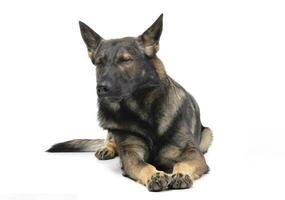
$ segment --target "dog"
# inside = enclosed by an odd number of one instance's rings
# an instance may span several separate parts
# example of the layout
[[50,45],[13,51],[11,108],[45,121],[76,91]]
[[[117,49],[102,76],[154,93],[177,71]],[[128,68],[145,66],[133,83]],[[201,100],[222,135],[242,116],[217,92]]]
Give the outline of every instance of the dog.
[[101,160],[105,160],[120,157],[123,174],[128,177],[146,186],[149,191],[160,191],[170,189],[181,189],[190,188],[195,180],[208,172],[209,168],[205,160],[204,156],[212,142],[213,138],[212,131],[201,124],[199,107],[194,98],[167,74],[161,60],[156,56],[159,49],[159,42],[163,27],[163,13],[143,34],[137,37],[128,37],[117,39],[105,40],[88,26],[80,20],[79,24],[82,37],[87,47],[89,57],[96,68],[98,104],[98,119],[102,128],[108,131],[106,140],[99,139],[73,140],[56,144],[50,148],[47,152],[96,152],[95,156]]

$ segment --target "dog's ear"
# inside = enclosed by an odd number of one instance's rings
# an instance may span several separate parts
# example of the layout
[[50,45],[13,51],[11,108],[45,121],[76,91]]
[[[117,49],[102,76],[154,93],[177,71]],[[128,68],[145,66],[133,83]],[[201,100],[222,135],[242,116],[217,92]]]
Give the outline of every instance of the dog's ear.
[[98,46],[103,39],[101,36],[94,31],[88,26],[84,23],[80,21],[79,20],[79,24],[82,37],[87,47],[90,58],[93,52],[95,52]]
[[159,40],[162,32],[163,26],[163,14],[161,14],[157,20],[140,36],[139,37],[142,42],[144,47],[144,51],[147,56],[152,57],[154,56],[159,49]]

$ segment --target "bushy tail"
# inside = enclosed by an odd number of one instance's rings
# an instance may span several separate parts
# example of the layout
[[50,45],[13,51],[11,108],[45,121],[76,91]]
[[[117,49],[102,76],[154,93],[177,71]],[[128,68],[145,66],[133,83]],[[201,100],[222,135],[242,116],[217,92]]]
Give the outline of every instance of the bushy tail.
[[208,128],[207,127],[203,127],[202,130],[201,134],[201,138],[199,146],[201,151],[204,153],[206,153],[207,152],[209,147],[210,147],[213,140],[213,135],[212,131]]
[[94,152],[98,149],[104,145],[104,139],[73,139],[75,140],[65,141],[67,142],[58,143],[54,145],[49,149],[48,148],[47,152]]

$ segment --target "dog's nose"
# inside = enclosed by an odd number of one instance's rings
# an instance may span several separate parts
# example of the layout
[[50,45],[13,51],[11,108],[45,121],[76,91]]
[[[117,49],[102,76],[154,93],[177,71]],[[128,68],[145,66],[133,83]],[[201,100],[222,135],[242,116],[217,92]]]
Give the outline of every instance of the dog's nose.
[[97,85],[97,94],[99,97],[103,97],[108,95],[110,91],[110,84],[109,84],[106,82],[102,82],[101,84]]

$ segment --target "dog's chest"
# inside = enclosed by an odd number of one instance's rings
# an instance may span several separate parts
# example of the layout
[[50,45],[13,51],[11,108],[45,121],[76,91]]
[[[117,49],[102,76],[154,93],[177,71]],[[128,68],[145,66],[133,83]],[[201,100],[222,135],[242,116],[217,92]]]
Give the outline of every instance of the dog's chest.
[[129,99],[121,103],[114,102],[116,103],[110,103],[104,106],[99,106],[99,119],[101,127],[105,129],[113,129],[138,133],[141,135],[149,134],[150,131],[154,133],[151,134],[155,134],[156,129],[157,129],[153,114],[151,111],[151,106],[137,101],[133,99]]

